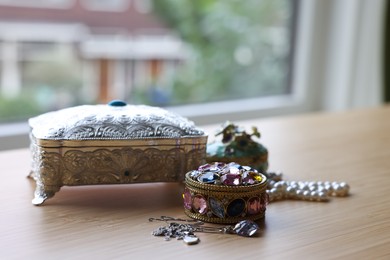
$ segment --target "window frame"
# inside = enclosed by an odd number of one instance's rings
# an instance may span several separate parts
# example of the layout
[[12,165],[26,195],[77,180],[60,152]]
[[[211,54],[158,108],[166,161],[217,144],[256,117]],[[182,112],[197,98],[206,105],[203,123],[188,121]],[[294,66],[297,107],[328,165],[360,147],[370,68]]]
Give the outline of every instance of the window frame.
[[38,8],[63,9],[67,9],[74,5],[75,1],[76,0],[64,0],[60,2],[53,2],[49,0],[45,1],[34,1],[26,0],[22,1],[4,0],[0,0],[0,5],[7,6],[27,7],[32,8]]

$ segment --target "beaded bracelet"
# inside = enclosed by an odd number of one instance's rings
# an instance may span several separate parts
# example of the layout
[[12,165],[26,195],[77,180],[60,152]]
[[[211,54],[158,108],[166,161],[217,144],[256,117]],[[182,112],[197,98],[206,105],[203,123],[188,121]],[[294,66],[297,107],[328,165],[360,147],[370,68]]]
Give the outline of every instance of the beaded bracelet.
[[267,193],[269,196],[269,202],[288,199],[296,200],[300,200],[322,202],[326,202],[330,200],[330,197],[345,197],[349,195],[350,186],[346,182],[314,181],[284,181],[282,178],[282,173],[278,173],[268,172],[266,175],[268,180],[267,189]]

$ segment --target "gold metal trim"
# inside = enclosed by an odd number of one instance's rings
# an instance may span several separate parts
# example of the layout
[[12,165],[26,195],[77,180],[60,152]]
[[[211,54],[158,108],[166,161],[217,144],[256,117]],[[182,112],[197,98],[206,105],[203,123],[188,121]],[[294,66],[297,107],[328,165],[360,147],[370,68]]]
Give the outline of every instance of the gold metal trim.
[[260,219],[265,217],[265,211],[261,212],[260,214],[243,217],[230,217],[226,218],[210,217],[203,215],[195,213],[187,209],[185,209],[185,213],[188,217],[204,222],[219,224],[235,224],[243,220],[249,220],[256,221]]

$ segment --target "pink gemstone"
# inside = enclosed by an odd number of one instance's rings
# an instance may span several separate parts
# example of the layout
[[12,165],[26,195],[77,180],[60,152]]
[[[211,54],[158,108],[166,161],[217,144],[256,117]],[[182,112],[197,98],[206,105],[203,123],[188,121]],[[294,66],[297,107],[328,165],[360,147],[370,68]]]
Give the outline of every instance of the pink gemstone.
[[262,206],[260,202],[260,198],[258,197],[254,197],[248,200],[247,213],[250,215],[254,215],[259,213],[263,207]]
[[207,201],[206,200],[203,196],[199,195],[197,195],[193,198],[193,202],[192,206],[194,210],[194,211],[198,212],[203,215],[204,214],[206,214],[208,209],[207,205]]
[[241,184],[241,176],[238,174],[224,174],[226,175],[222,175],[220,179],[221,179],[221,182],[225,185],[233,186],[237,186]]
[[185,209],[191,210],[192,206],[192,197],[190,192],[186,187],[183,194],[184,207],[187,208]]

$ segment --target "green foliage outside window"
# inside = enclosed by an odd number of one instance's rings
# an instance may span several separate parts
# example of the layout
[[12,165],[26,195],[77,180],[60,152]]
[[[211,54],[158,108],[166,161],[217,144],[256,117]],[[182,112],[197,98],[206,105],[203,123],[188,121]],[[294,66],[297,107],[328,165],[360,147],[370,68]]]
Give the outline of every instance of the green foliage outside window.
[[221,1],[213,0],[154,0],[155,11],[166,21],[191,48],[192,52],[186,64],[176,76],[171,92],[171,104],[193,103],[254,97],[287,93],[288,89],[292,11],[292,1],[284,0],[261,1],[257,0],[225,0]]

